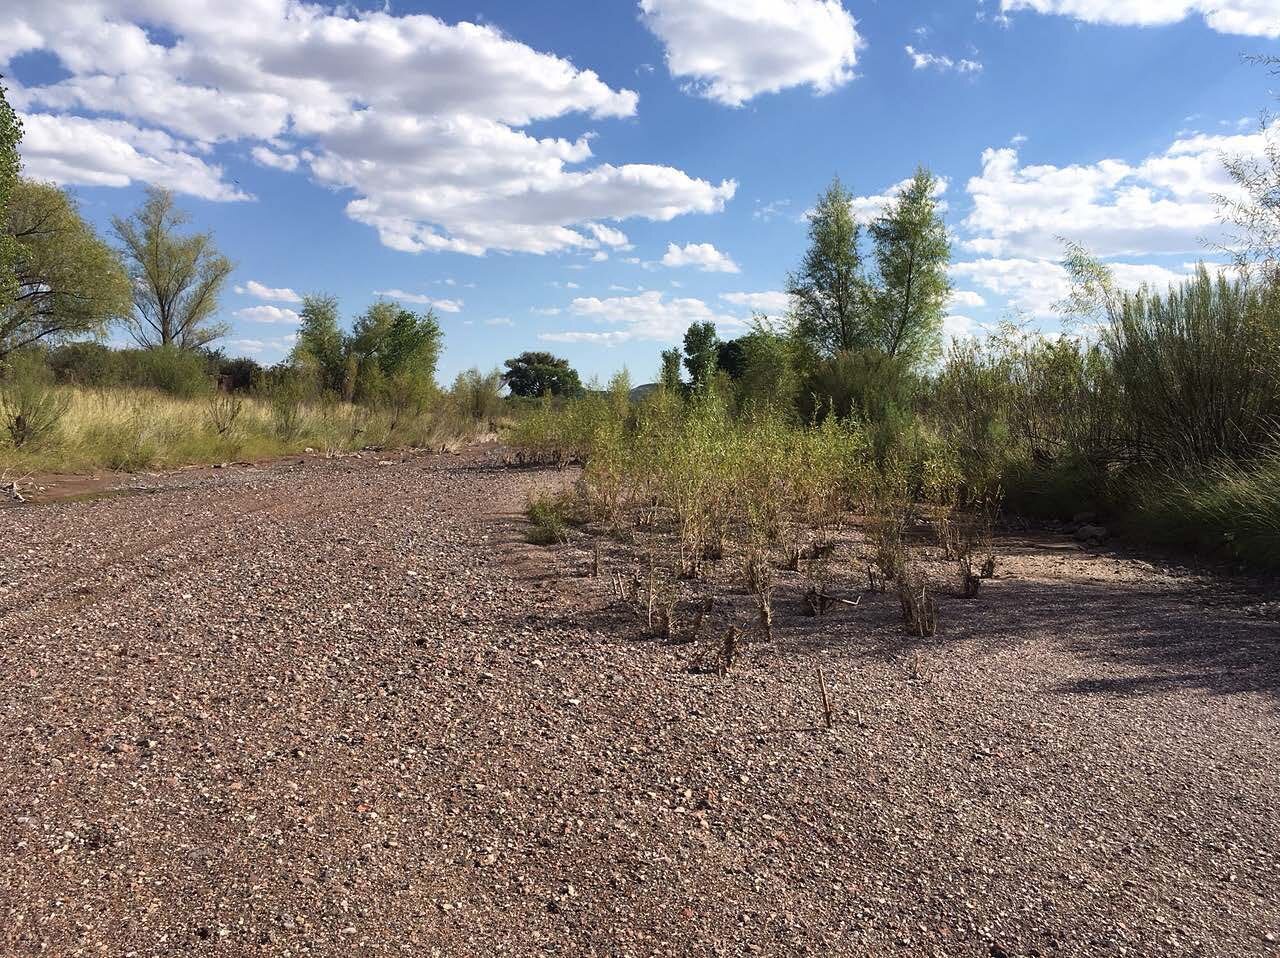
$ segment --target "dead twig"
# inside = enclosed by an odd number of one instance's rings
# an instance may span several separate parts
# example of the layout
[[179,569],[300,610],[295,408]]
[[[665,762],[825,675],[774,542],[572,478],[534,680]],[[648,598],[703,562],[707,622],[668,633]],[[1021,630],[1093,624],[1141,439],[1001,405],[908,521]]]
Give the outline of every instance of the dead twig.
[[824,721],[827,729],[833,728],[833,713],[823,668],[820,664],[817,668],[817,673],[822,703]]

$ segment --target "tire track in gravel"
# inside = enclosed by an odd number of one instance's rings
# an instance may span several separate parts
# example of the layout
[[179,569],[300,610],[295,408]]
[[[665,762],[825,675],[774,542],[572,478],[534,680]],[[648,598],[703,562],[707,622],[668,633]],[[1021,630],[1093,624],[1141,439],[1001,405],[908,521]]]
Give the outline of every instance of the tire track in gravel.
[[[207,538],[233,537],[265,518],[289,519],[318,513],[331,514],[348,505],[349,490],[343,489],[324,495],[319,505],[313,495],[298,496],[293,489],[285,500],[277,496],[264,500],[273,490],[255,489],[219,506],[233,509],[212,519],[184,526],[181,515],[159,533],[135,542],[106,560],[67,570],[50,581],[42,582],[32,593],[8,598],[0,608],[0,623],[9,627],[28,618],[67,615],[96,604],[109,591],[116,595],[128,595],[161,577],[195,569],[220,556],[211,549],[205,557],[172,569],[161,569],[158,576],[149,576],[133,585],[101,581],[104,575],[144,558],[152,562],[177,546],[189,547]],[[253,537],[241,537],[245,545],[220,555],[232,557],[245,554],[254,548]],[[42,604],[63,592],[79,588],[83,594],[50,605]],[[127,528],[116,528],[116,540],[127,540],[131,533]],[[157,511],[172,509],[172,502],[157,502]],[[38,576],[15,584],[19,587],[35,580]],[[167,490],[151,494],[167,498]],[[236,510],[236,505],[247,502],[249,507]],[[84,583],[86,579],[98,580],[96,584]]]
[[[124,600],[179,575],[188,575],[211,563],[235,559],[258,549],[258,537],[241,534],[264,520],[273,520],[282,526],[294,520],[319,519],[350,508],[354,490],[344,484],[321,486],[320,501],[309,491],[304,495],[292,494],[287,500],[260,502],[227,516],[180,530],[176,522],[166,532],[130,547],[111,559],[60,577],[25,601],[0,607],[0,624],[13,628],[15,624],[36,627],[49,619],[72,616],[107,599]],[[103,574],[125,567],[144,557],[155,573],[124,583],[114,580],[102,581]],[[184,552],[200,551],[201,557],[175,565],[157,567],[155,563],[180,545]],[[415,502],[419,493],[406,483],[396,498]],[[393,470],[394,466],[378,474],[387,478],[408,470]],[[382,488],[379,497],[384,505],[389,503],[388,489]],[[71,589],[79,591],[58,601],[56,595]],[[198,550],[191,548],[207,539],[211,540],[209,546]],[[361,473],[350,473],[336,477],[360,479]],[[83,583],[88,577],[99,580],[93,584]],[[260,495],[242,497],[251,500],[261,499]],[[226,541],[227,547],[216,547]]]
[[[279,504],[277,500],[262,501],[262,490],[255,490],[252,494],[241,495],[227,503],[229,510],[217,518],[192,525],[183,521],[187,518],[180,513],[170,521],[149,530],[145,538],[138,539],[139,530],[125,525],[108,524],[92,531],[92,548],[99,553],[113,553],[109,559],[66,567],[49,579],[46,569],[22,579],[10,582],[10,586],[18,589],[35,583],[35,589],[27,595],[10,595],[0,607],[0,620],[26,604],[36,602],[89,576],[101,573],[168,545],[195,537],[203,532],[256,515]],[[29,544],[40,551],[56,554],[56,550],[86,534],[78,530]],[[65,503],[33,506],[43,515],[51,515],[51,510],[69,507]],[[167,515],[172,511],[170,502],[157,503],[156,514]],[[236,510],[238,503],[251,503],[247,508]],[[164,490],[147,495],[165,496]]]

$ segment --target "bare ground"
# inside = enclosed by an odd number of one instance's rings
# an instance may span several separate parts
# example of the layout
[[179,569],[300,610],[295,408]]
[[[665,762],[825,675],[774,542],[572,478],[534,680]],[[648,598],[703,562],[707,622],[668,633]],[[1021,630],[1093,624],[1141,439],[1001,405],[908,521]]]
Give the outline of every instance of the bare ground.
[[[590,551],[578,544],[545,550],[522,544],[519,514],[527,488],[564,481],[558,474],[491,469],[493,454],[317,460],[151,479],[121,496],[0,510],[0,952],[17,955],[537,955],[1280,955],[1280,629],[1270,597],[1128,556],[1090,552],[1058,539],[1002,541],[999,574],[973,601],[943,598],[936,640],[905,642],[892,596],[873,595],[817,621],[792,614],[783,583],[776,648],[754,644],[727,678],[689,671],[696,649],[642,639],[639,622],[610,598],[611,580],[584,577]],[[832,686],[837,725],[823,729],[814,672],[820,662]],[[605,554],[606,568],[630,559],[620,546]]]

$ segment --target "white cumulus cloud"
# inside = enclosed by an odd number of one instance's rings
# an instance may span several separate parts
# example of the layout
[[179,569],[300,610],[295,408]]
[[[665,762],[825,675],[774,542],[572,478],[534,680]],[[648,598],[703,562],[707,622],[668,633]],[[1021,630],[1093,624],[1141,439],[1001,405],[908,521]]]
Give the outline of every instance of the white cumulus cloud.
[[136,182],[154,184],[208,200],[227,201],[252,199],[249,195],[224,179],[223,169],[197,155],[196,147],[159,130],[147,129],[119,120],[39,113],[18,112],[24,128],[21,152],[25,174],[33,178],[68,185],[124,187]]
[[829,93],[851,81],[862,41],[854,19],[839,0],[639,0],[643,23],[665,44],[667,67],[673,76],[687,80],[690,92],[737,108],[758,95],[807,85],[819,94]]
[[1280,36],[1280,3],[1275,0],[1001,0],[1001,8],[1004,13],[1026,10],[1046,14],[1064,15],[1089,23],[1147,27],[1173,24],[1194,16],[1200,16],[1211,30],[1226,34],[1271,37]]
[[275,288],[269,287],[255,280],[250,280],[243,286],[235,286],[235,292],[240,294],[253,296],[260,299],[269,301],[302,303],[302,296],[289,287]]
[[346,215],[375,229],[385,245],[405,251],[447,250],[477,255],[493,250],[539,252],[627,245],[620,229],[602,225],[639,217],[663,222],[686,213],[719,213],[737,190],[734,180],[709,181],[664,164],[595,163],[590,128],[571,139],[533,135],[522,129],[533,122],[574,116],[597,120],[635,115],[638,99],[633,91],[613,88],[592,71],[514,40],[493,26],[292,0],[157,3],[150,0],[81,0],[71,7],[46,0],[8,0],[0,45],[0,69],[21,54],[37,51],[53,57],[64,76],[53,82],[11,90],[28,129],[24,155],[30,175],[65,182],[117,187],[141,180],[213,200],[249,199],[211,158],[230,143],[261,165],[298,174],[349,195]]
[[941,72],[976,73],[983,71],[983,63],[969,59],[962,59],[956,60],[948,56],[936,54],[918,50],[910,44],[904,47],[916,70],[935,69]]
[[1000,257],[1057,257],[1061,251],[1061,237],[1079,242],[1103,257],[1179,253],[1202,250],[1204,237],[1217,231],[1217,205],[1213,195],[1234,190],[1221,162],[1224,154],[1260,154],[1266,145],[1263,133],[1247,135],[1211,136],[1200,134],[1175,140],[1166,150],[1135,163],[1111,158],[1076,165],[1023,165],[1015,148],[989,149],[983,153],[981,174],[968,180],[967,188],[974,205],[962,225],[968,250]]
[[252,322],[268,324],[297,324],[300,318],[298,313],[290,309],[269,305],[260,305],[240,309],[233,312],[236,317]]
[[690,243],[682,247],[671,242],[662,260],[662,265],[673,268],[691,266],[705,272],[739,273],[740,269],[730,256],[717,249],[714,245],[709,243],[696,244]]
[[741,292],[725,293],[720,295],[720,299],[737,306],[747,307],[754,312],[763,313],[767,315],[777,315],[787,312],[790,304],[790,298],[785,292],[777,291],[767,291],[763,292]]
[[373,295],[406,303],[429,306],[446,313],[460,313],[465,303],[460,299],[445,299],[435,298],[428,295],[408,292],[398,289],[389,289],[387,290],[375,290]]
[[610,298],[584,297],[573,300],[569,310],[575,315],[591,319],[607,329],[565,331],[542,334],[539,338],[546,341],[568,343],[592,343],[610,345],[635,340],[677,341],[692,322],[712,322],[725,329],[741,328],[743,322],[734,316],[718,312],[701,299],[681,298],[666,299],[660,291],[647,291],[636,295]]

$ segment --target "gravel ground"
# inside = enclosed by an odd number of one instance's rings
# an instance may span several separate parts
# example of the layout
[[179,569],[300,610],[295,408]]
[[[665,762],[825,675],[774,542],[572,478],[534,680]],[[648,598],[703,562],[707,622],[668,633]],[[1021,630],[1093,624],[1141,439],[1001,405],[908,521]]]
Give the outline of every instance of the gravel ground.
[[[493,449],[452,456],[324,459],[149,478],[121,496],[0,510],[0,952],[16,955],[1280,955],[1280,629],[1266,597],[1130,557],[1089,551],[1060,539],[1002,541],[999,573],[974,601],[943,599],[936,640],[904,642],[891,595],[813,621],[791,613],[782,588],[777,649],[753,645],[727,678],[690,671],[691,648],[642,639],[638,622],[610,598],[610,577],[587,578],[584,544],[542,549],[523,544],[519,514],[528,488],[564,482],[563,474],[495,469]],[[814,671],[820,662],[832,687],[837,725],[822,729]]]

